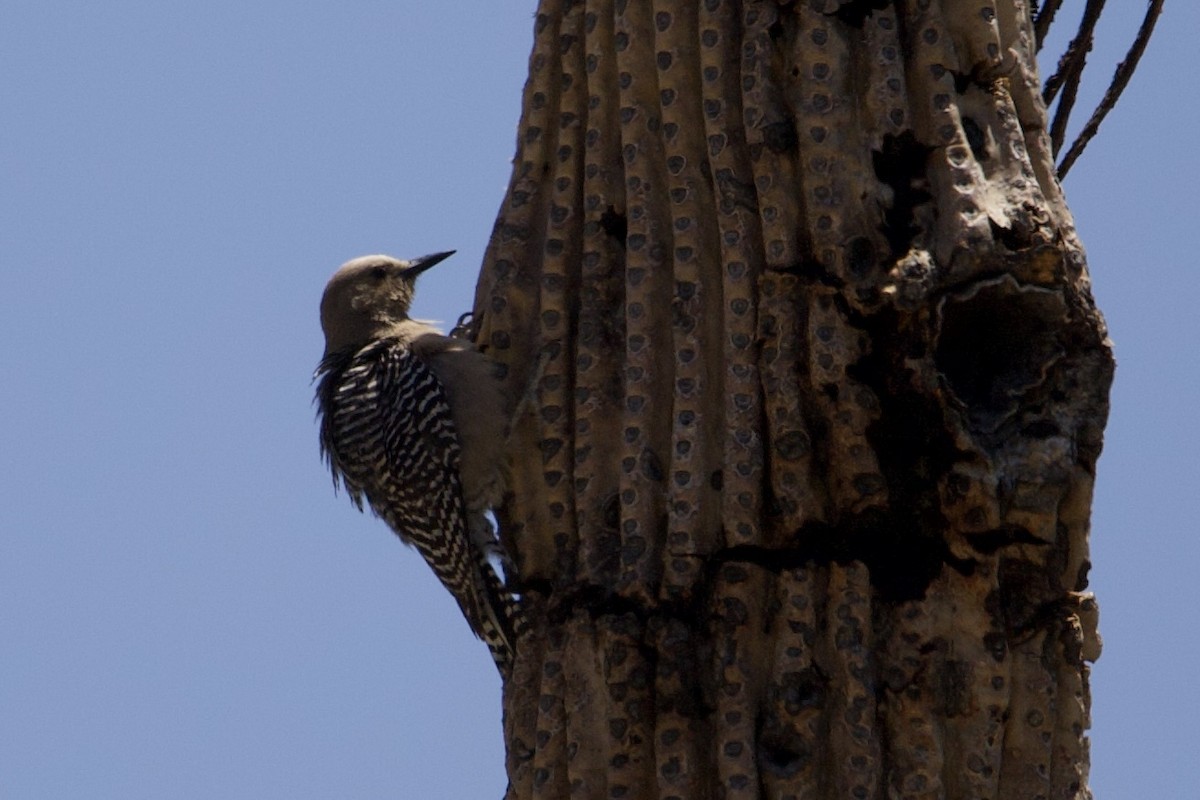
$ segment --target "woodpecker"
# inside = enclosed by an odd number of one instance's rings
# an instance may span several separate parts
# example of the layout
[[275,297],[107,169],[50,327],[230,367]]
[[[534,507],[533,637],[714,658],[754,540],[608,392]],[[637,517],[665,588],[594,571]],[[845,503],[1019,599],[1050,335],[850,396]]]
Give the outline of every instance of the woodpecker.
[[363,500],[406,543],[414,545],[458,603],[474,633],[485,642],[503,676],[510,668],[519,613],[516,601],[488,559],[496,556],[511,582],[511,567],[485,514],[498,503],[504,490],[503,470],[507,416],[503,392],[491,362],[467,342],[445,336],[430,325],[408,317],[417,276],[454,253],[449,251],[404,261],[380,254],[352,259],[337,270],[326,287],[319,307],[326,348],[316,374],[321,453],[332,472],[335,488],[343,487],[356,507],[363,510]]

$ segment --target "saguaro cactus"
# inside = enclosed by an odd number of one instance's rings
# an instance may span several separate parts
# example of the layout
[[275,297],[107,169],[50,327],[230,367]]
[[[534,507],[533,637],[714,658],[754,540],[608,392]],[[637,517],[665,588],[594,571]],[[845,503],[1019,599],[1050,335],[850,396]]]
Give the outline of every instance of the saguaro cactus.
[[512,181],[495,228],[476,298],[474,338],[506,369],[507,388],[530,401],[514,426],[511,492],[500,516],[530,618],[505,695],[510,798],[990,798],[1087,797],[1088,661],[1098,656],[1095,604],[1085,590],[1090,499],[1113,367],[1102,321],[1092,302],[1083,254],[1056,178],[1029,5],[1019,0],[544,0],[539,11]]

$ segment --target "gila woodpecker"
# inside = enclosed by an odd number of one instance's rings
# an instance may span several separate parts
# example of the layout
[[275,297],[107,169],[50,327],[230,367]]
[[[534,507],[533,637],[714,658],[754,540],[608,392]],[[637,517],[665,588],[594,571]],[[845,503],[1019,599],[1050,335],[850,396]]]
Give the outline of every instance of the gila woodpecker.
[[475,634],[484,641],[503,675],[511,663],[518,607],[488,560],[491,555],[508,565],[486,514],[502,497],[507,414],[502,389],[490,361],[465,341],[454,339],[409,316],[416,277],[454,251],[404,261],[378,254],[348,261],[332,277],[323,294],[320,311],[326,346],[316,374],[321,451],[333,474],[336,489],[340,484],[361,511],[364,497],[371,508],[404,542],[414,545],[458,603]]

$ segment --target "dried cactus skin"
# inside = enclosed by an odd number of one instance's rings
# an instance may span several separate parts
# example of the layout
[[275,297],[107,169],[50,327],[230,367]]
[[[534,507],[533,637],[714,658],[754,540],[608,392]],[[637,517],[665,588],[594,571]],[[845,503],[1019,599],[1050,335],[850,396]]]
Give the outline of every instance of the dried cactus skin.
[[1114,368],[1102,319],[1091,298],[1085,259],[1055,173],[1026,2],[763,0],[547,0],[539,7],[512,176],[485,259],[475,303],[476,343],[504,367],[508,391],[529,401],[513,424],[511,489],[499,517],[506,546],[516,555],[530,624],[505,691],[510,798],[1087,798],[1088,663],[1098,656],[1095,602],[1085,593],[1090,499]]

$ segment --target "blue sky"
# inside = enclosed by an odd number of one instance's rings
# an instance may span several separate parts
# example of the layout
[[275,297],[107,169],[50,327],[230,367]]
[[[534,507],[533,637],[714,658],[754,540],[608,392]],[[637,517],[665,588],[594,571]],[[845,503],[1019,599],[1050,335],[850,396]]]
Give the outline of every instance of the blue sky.
[[[469,306],[476,272],[507,181],[532,26],[533,0],[490,2],[450,14],[439,4],[379,2],[298,6],[284,3],[8,2],[0,40],[0,331],[5,389],[0,402],[0,798],[498,797],[504,789],[498,680],[487,657],[421,560],[333,491],[318,458],[309,379],[322,347],[316,310],[323,282],[342,260],[368,251],[412,255],[457,247],[459,255],[422,279],[417,315],[450,321]],[[1171,0],[1141,72],[1066,185],[1116,347],[1119,366],[1093,521],[1093,588],[1100,598],[1105,651],[1094,672],[1093,786],[1101,798],[1182,796],[1193,790],[1187,729],[1200,712],[1193,665],[1200,651],[1192,568],[1200,559],[1194,520],[1200,400],[1195,249],[1198,107],[1190,76],[1200,9],[1185,0]],[[1090,110],[1139,20],[1144,2],[1109,3],[1082,106]]]

